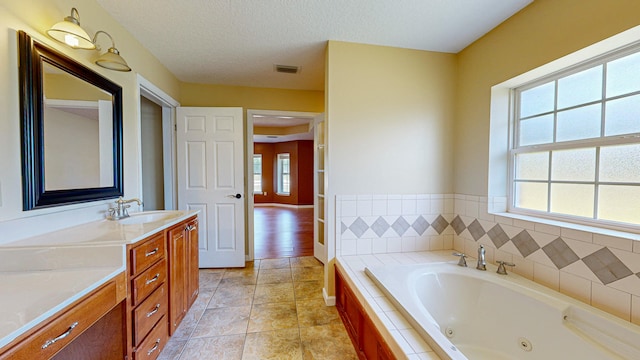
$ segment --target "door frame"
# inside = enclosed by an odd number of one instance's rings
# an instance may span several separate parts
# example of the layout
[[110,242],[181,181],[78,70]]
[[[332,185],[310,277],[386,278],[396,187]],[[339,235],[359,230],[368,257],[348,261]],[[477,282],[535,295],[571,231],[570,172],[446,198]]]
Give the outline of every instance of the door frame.
[[[323,113],[315,112],[304,112],[290,111],[270,110],[246,109],[246,132],[247,136],[246,141],[246,190],[246,220],[245,218],[246,228],[247,246],[248,252],[246,256],[246,261],[253,261],[255,255],[254,230],[254,207],[253,184],[253,147],[253,142],[254,131],[253,116],[258,115],[304,117],[315,118]],[[316,127],[312,124],[315,137]],[[315,240],[315,232],[314,237]]]
[[[175,132],[176,120],[176,109],[181,104],[152,83],[139,74],[137,74],[138,89],[139,91],[138,97],[144,97],[162,107],[163,156],[164,188],[165,210],[173,210],[177,209],[177,191],[176,148],[176,136]],[[138,192],[142,197],[142,159],[140,158],[138,162]],[[142,153],[141,126],[141,121],[139,120],[137,125],[138,137],[138,153],[140,157]],[[138,118],[141,119],[141,110],[138,104]]]

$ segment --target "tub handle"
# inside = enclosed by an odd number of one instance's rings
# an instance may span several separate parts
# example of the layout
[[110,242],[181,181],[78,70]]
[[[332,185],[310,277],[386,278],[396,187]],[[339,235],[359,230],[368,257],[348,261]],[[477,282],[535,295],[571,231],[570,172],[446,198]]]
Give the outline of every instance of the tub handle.
[[466,259],[466,255],[464,253],[460,253],[454,252],[452,255],[460,257],[460,259],[457,265],[463,267],[467,267]]
[[498,264],[499,264],[497,271],[498,274],[503,275],[507,275],[507,272],[505,266],[515,267],[514,266],[516,265],[513,263],[499,260],[495,262]]

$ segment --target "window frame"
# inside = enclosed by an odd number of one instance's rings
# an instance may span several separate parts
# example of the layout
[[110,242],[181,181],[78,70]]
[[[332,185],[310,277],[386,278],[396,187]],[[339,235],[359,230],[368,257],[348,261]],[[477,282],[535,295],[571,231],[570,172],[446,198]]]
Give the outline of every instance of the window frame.
[[[262,195],[264,190],[263,185],[262,175],[263,173],[263,163],[262,158],[263,160],[262,154],[253,154],[253,158],[252,158],[254,162],[253,165],[253,194],[256,195],[254,194]],[[256,157],[260,159],[260,172],[256,173],[255,168],[255,161]],[[256,178],[255,180],[256,175],[260,175],[260,187],[259,191],[256,191]]]
[[[290,153],[278,153],[276,156],[277,180],[276,189],[276,194],[283,196],[290,196],[291,192],[291,158]],[[288,160],[288,172],[284,173],[283,169],[283,165],[282,163],[284,159]],[[285,186],[284,179],[285,173],[288,177],[288,184],[289,188],[288,191],[285,191],[284,186]]]
[[[636,43],[597,55],[586,60],[547,74],[530,81],[509,88],[509,105],[507,171],[508,170],[506,212],[516,214],[569,222],[584,225],[636,232],[640,231],[640,223],[630,223],[610,220],[598,219],[599,186],[606,185],[619,185],[640,186],[640,182],[621,182],[599,181],[600,149],[609,146],[636,144],[640,144],[640,132],[605,136],[606,110],[606,103],[610,101],[640,95],[640,89],[619,95],[607,97],[606,93],[607,69],[606,64],[633,54],[640,53],[640,45]],[[543,183],[547,185],[546,211],[516,207],[516,173],[517,169],[516,156],[520,154],[532,153],[549,152],[549,160],[546,180],[533,181],[529,180],[528,183]],[[598,65],[602,66],[602,95],[600,99],[562,108],[558,108],[558,81],[567,77]],[[595,149],[595,173],[593,181],[568,181],[552,180],[552,152],[560,150],[583,149]],[[594,104],[600,104],[600,137],[584,139],[561,141],[556,141],[558,126],[558,113],[572,109],[582,108]],[[551,185],[561,183],[594,185],[592,218],[560,213],[551,212]],[[554,81],[554,106],[552,111],[520,117],[521,92]],[[521,120],[544,115],[553,114],[553,138],[550,143],[519,145]]]

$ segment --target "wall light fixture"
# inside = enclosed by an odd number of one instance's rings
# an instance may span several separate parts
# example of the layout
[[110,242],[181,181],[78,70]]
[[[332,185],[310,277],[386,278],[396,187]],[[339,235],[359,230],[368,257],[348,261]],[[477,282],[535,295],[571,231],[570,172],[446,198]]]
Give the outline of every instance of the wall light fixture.
[[131,71],[131,69],[115,47],[115,43],[111,35],[104,31],[100,30],[96,32],[92,39],[88,34],[80,25],[79,14],[76,8],[72,8],[70,16],[65,17],[63,21],[56,23],[51,29],[47,30],[47,34],[54,39],[75,49],[101,50],[96,41],[98,34],[102,33],[109,37],[111,44],[107,51],[98,57],[95,62],[99,66],[112,70],[126,72]]

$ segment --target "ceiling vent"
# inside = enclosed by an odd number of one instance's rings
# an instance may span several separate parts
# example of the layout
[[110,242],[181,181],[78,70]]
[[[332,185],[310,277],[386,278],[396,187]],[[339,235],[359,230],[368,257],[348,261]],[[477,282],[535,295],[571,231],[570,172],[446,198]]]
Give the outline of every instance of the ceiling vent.
[[301,71],[301,67],[297,66],[283,65],[274,64],[274,70],[277,72],[282,73],[293,74],[297,74]]
[[267,135],[267,139],[268,138],[274,139],[279,137],[278,136],[272,135]]

